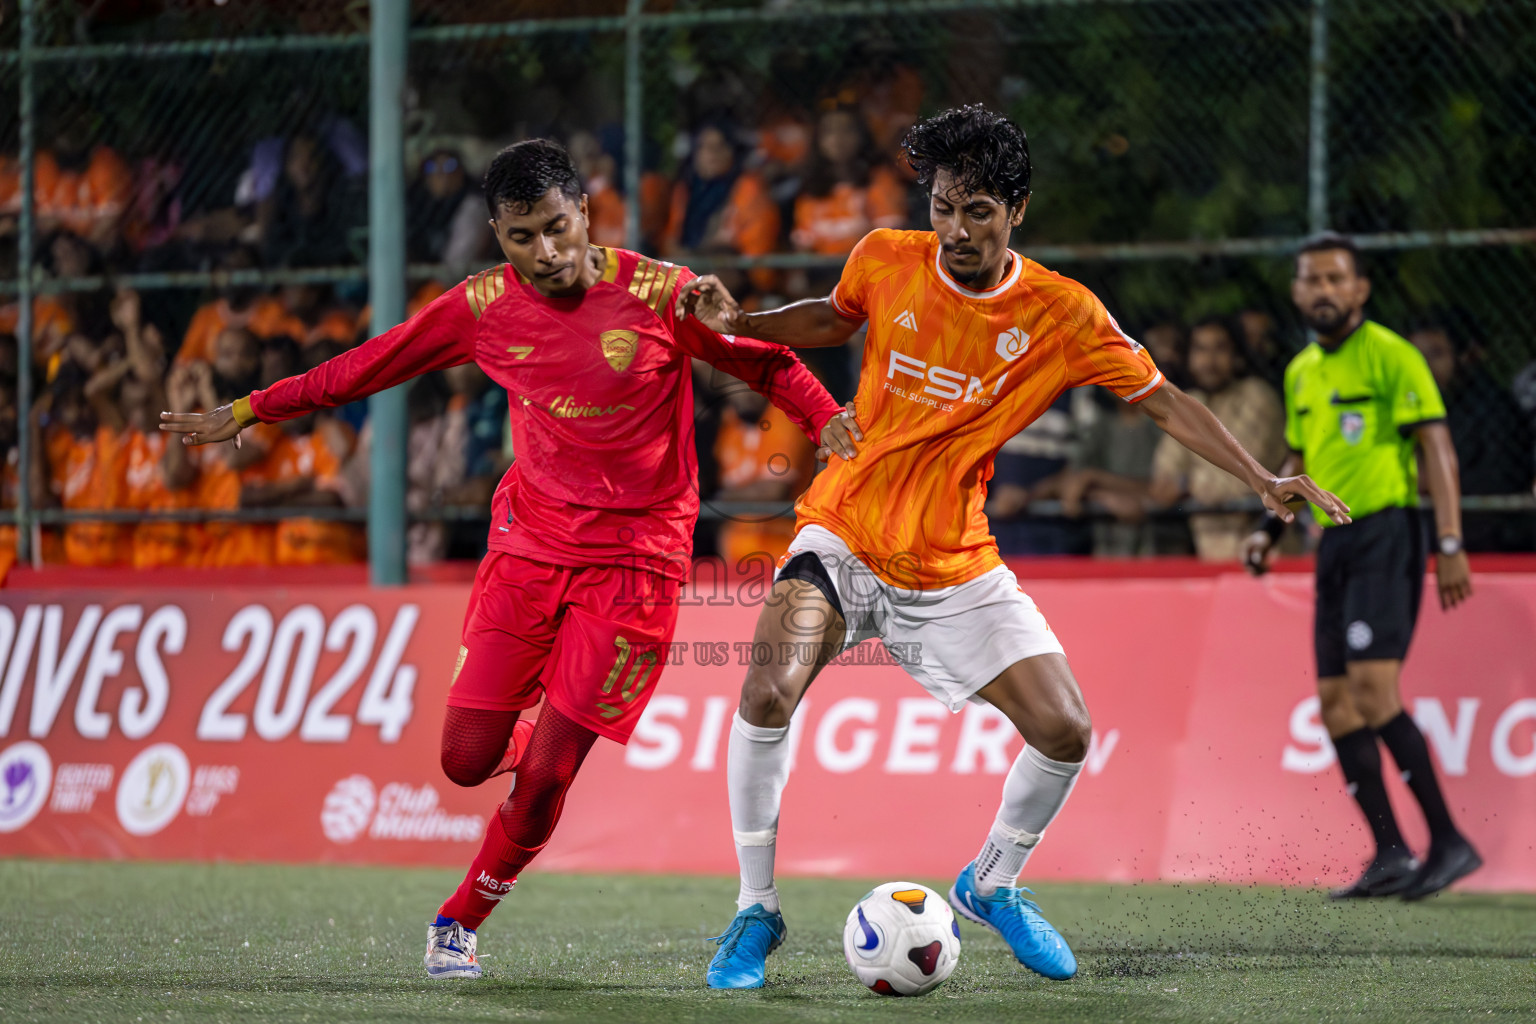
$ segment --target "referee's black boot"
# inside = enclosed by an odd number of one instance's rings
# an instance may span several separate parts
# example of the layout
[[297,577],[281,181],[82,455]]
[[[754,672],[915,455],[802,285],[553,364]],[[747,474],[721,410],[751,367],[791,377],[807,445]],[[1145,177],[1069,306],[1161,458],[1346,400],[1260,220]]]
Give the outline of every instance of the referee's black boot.
[[1419,871],[1419,863],[1413,857],[1410,851],[1403,847],[1395,847],[1386,851],[1380,851],[1356,882],[1349,886],[1329,892],[1330,898],[1336,900],[1387,896],[1401,893],[1417,879]]
[[1465,838],[1457,834],[1450,837],[1433,841],[1422,867],[1418,871],[1409,885],[1400,892],[1404,900],[1417,900],[1434,894],[1446,888],[1461,878],[1479,869],[1483,864],[1482,858]]

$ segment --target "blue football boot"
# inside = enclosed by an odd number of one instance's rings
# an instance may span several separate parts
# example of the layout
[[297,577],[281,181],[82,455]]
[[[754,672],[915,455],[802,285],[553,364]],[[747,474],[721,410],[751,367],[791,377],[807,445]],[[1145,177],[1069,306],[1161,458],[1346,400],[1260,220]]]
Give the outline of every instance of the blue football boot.
[[949,902],[957,912],[969,920],[987,927],[1004,938],[1021,964],[1048,979],[1067,980],[1077,973],[1077,963],[1074,955],[1062,937],[1044,917],[1036,904],[1020,894],[1033,892],[1027,889],[1001,887],[985,897],[976,890],[974,861],[961,871],[949,894]]
[[724,933],[713,938],[720,948],[711,961],[707,974],[707,986],[714,989],[732,989],[761,988],[765,983],[766,957],[783,942],[787,929],[782,915],[779,911],[769,912],[759,903],[737,913]]

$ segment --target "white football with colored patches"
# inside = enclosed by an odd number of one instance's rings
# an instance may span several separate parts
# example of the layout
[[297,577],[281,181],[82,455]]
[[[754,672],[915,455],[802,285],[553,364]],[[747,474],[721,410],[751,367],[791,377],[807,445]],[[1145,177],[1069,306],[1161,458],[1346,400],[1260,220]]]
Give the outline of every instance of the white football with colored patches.
[[911,882],[887,882],[862,897],[849,913],[844,932],[844,949],[847,960],[859,982],[879,994],[895,996],[924,995],[950,977],[960,957],[960,938],[958,924],[945,899],[931,889]]

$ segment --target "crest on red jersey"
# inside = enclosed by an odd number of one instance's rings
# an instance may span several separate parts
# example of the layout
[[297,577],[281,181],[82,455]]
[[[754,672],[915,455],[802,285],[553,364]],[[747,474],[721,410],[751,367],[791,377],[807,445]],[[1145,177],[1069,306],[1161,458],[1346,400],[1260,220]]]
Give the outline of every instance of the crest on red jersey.
[[639,337],[636,331],[617,329],[603,332],[600,336],[600,342],[603,354],[611,368],[616,372],[624,372],[630,365],[637,351]]

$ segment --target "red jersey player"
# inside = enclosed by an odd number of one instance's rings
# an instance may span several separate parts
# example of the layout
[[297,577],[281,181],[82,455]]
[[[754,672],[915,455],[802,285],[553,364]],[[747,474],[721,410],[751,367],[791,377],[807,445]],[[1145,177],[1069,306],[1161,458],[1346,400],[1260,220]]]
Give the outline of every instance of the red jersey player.
[[[189,445],[228,440],[255,422],[276,422],[353,401],[424,373],[474,361],[509,393],[515,462],[494,494],[488,548],[470,598],[443,730],[442,767],[452,782],[471,787],[502,771],[516,770],[514,790],[490,820],[483,846],[461,884],[429,927],[425,965],[431,977],[479,977],[475,931],[550,838],[572,778],[598,736],[626,743],[664,670],[657,648],[671,641],[677,614],[676,592],[689,564],[698,503],[690,357],[701,358],[762,392],[826,450],[849,458],[858,429],[786,347],[722,335],[675,313],[676,292],[694,276],[687,269],[588,243],[588,209],[576,169],[562,147],[541,139],[505,148],[493,161],[484,178],[491,223],[508,263],[470,278],[396,328],[303,374],[208,413],[165,413],[161,428],[183,433]],[[519,714],[540,702],[546,704],[536,723],[519,723]]]

